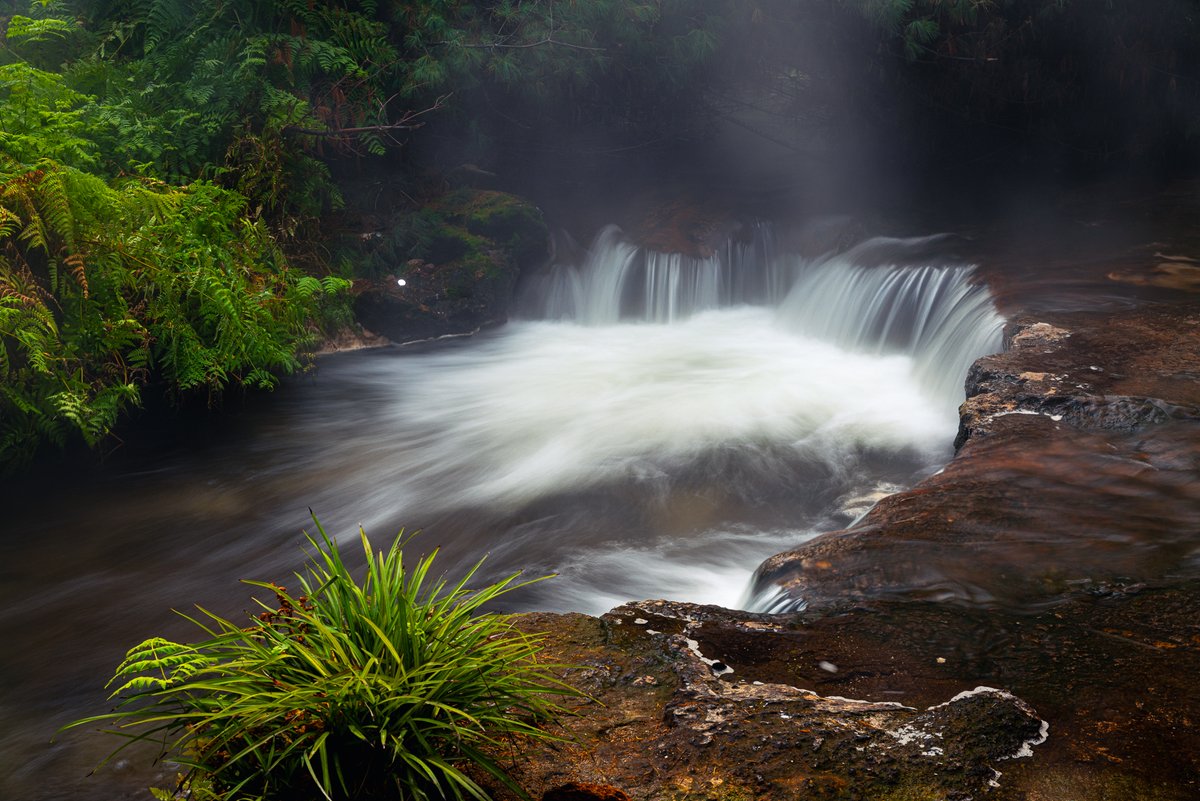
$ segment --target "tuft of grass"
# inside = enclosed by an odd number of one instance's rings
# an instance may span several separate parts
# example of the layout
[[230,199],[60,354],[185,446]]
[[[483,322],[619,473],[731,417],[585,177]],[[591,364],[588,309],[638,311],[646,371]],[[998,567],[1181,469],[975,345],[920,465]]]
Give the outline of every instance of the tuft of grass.
[[483,612],[481,608],[503,595],[531,583],[514,575],[477,590],[466,587],[482,561],[455,585],[432,574],[436,551],[406,566],[400,535],[387,552],[374,552],[364,531],[359,533],[368,562],[363,580],[356,583],[333,542],[314,518],[319,537],[308,536],[316,551],[295,595],[275,583],[245,582],[274,593],[275,605],[258,602],[261,612],[242,626],[199,607],[199,616],[186,616],[207,636],[190,645],[152,637],[131,649],[109,683],[118,702],[114,711],[73,722],[70,727],[100,723],[127,740],[108,759],[135,741],[161,740],[165,755],[187,768],[179,787],[198,799],[242,800],[441,799],[490,798],[474,777],[489,775],[524,797],[494,755],[518,738],[558,739],[538,726],[562,711],[555,698],[576,693],[553,676],[556,665],[539,664],[540,638],[516,631],[509,616]]

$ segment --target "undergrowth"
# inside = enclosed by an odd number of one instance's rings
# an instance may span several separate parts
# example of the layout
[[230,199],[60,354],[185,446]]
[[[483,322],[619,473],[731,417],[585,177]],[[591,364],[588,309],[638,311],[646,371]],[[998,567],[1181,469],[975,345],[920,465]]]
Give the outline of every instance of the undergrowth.
[[[112,678],[116,710],[69,724],[75,726],[102,723],[126,741],[111,756],[136,741],[160,740],[168,757],[187,769],[178,789],[199,800],[284,799],[488,799],[480,781],[486,774],[523,796],[497,758],[519,738],[555,739],[538,724],[562,712],[555,699],[574,692],[553,677],[555,666],[539,663],[540,639],[515,630],[509,616],[482,611],[502,595],[529,584],[515,575],[476,590],[466,586],[480,566],[452,585],[432,573],[436,552],[405,564],[401,537],[386,551],[374,552],[364,532],[359,533],[368,564],[362,582],[357,582],[318,522],[314,556],[296,594],[277,584],[247,581],[275,596],[246,625],[202,609],[191,619],[204,635],[198,643],[179,643],[155,637],[132,647]],[[156,791],[158,797],[173,797],[174,791]]]

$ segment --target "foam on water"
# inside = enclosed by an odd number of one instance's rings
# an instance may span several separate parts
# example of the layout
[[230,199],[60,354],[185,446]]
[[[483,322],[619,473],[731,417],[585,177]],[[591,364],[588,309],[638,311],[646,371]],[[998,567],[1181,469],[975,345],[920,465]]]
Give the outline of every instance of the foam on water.
[[518,323],[478,346],[408,358],[398,365],[406,388],[389,410],[388,429],[413,435],[398,438],[390,466],[410,500],[428,509],[471,504],[514,508],[537,498],[611,482],[675,472],[714,450],[734,450],[750,461],[795,457],[835,464],[863,450],[941,452],[954,433],[956,421],[926,400],[909,356],[861,354],[780,328],[768,309],[747,307],[704,312],[674,324],[627,324],[593,327],[543,322]]
[[[663,597],[744,607],[749,579],[761,560],[864,513],[882,483],[894,488],[938,467],[949,456],[966,369],[975,357],[998,348],[1002,321],[969,265],[924,257],[942,238],[870,240],[848,251],[815,257],[780,252],[769,225],[759,225],[702,258],[640,250],[615,227],[604,229],[586,253],[550,269],[528,287],[524,307],[529,317],[467,342],[378,360],[354,411],[375,421],[369,430],[347,424],[345,436],[325,434],[325,460],[345,466],[326,503],[353,496],[357,515],[367,526],[454,518],[458,541],[491,549],[495,562],[515,569],[535,564],[563,575],[537,601],[545,607],[597,612],[634,597]],[[314,426],[345,425],[324,408]]]
[[755,565],[767,555],[796,545],[813,536],[811,531],[788,529],[763,530],[735,526],[696,532],[687,537],[645,542],[630,541],[607,547],[582,549],[559,564],[552,602],[556,608],[598,615],[630,600],[651,598],[684,599],[694,603],[712,604],[729,608],[747,608],[746,591]]

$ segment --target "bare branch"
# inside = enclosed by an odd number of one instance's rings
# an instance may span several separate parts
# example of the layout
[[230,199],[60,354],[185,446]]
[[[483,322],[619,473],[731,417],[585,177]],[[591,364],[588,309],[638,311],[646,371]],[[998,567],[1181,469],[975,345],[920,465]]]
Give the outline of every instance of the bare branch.
[[[445,103],[451,95],[449,93],[438,97],[430,107],[417,111],[407,111],[395,122],[345,128],[331,128],[319,129],[294,126],[285,126],[283,130],[289,133],[330,138],[341,138],[368,133],[385,133],[404,130],[414,130],[423,126],[425,121],[417,121],[418,117],[443,108]],[[382,113],[388,104],[398,96],[393,95],[379,105]]]
[[554,45],[583,51],[606,52],[608,48],[585,46],[562,41],[548,36],[538,41],[521,44],[509,44],[501,42],[475,43],[442,41],[430,43],[435,46],[454,46],[466,48],[485,49],[525,49],[547,45]]

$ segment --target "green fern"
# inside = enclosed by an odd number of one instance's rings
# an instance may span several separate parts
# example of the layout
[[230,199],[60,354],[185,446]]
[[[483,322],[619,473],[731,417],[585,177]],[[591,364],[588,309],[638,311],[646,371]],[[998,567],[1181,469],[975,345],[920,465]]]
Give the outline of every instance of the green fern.
[[262,222],[248,220],[243,197],[203,181],[181,188],[148,179],[125,178],[112,184],[64,165],[44,160],[31,169],[10,161],[0,175],[0,255],[0,313],[0,381],[7,391],[0,397],[0,459],[29,456],[38,439],[63,444],[71,434],[94,446],[104,441],[125,409],[140,402],[140,387],[156,377],[165,379],[172,395],[198,391],[214,397],[231,384],[270,387],[276,375],[301,368],[297,353],[312,336],[305,322],[316,313],[318,297],[345,286],[292,273]]
[[13,15],[9,20],[6,32],[6,38],[11,42],[36,42],[54,38],[63,38],[73,32],[74,26],[65,20],[53,18],[32,19],[21,15]]

